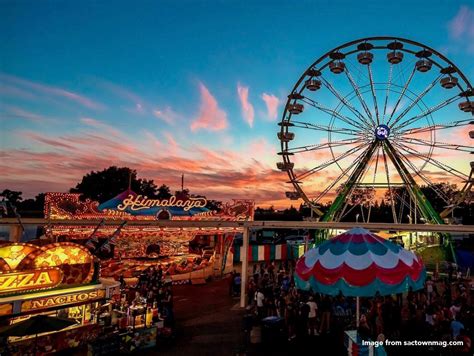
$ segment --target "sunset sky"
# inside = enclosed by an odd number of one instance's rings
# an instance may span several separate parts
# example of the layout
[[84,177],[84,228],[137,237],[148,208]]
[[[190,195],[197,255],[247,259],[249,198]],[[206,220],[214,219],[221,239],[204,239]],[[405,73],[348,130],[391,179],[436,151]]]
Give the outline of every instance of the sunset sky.
[[184,172],[186,187],[196,194],[203,194],[212,199],[251,198],[259,205],[290,206],[283,192],[290,190],[287,175],[275,169],[280,147],[276,134],[286,98],[301,74],[319,56],[344,42],[368,36],[397,36],[425,43],[445,54],[473,81],[474,77],[474,7],[471,2],[443,1],[414,2],[356,1],[152,1],[122,2],[96,1],[22,1],[2,0],[0,7],[0,189],[21,190],[25,198],[47,191],[68,191],[90,170],[101,170],[112,165],[129,167],[137,170],[140,178],[148,178],[177,190]]

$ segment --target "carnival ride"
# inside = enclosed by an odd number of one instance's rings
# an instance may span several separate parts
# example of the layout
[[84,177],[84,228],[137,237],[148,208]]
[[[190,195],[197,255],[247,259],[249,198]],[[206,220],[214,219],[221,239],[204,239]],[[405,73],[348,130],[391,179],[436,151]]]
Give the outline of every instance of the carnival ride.
[[[286,171],[294,190],[285,194],[292,200],[303,199],[321,221],[342,221],[352,209],[360,204],[363,222],[370,222],[375,200],[385,199],[390,205],[392,222],[399,223],[408,217],[410,223],[419,221],[430,224],[442,224],[459,205],[471,199],[474,162],[469,163],[469,153],[474,153],[469,136],[474,137],[474,132],[468,133],[467,127],[474,124],[474,91],[467,78],[456,65],[438,51],[418,42],[394,37],[370,37],[349,42],[332,49],[311,64],[298,80],[288,97],[281,121],[278,136],[281,146],[280,154],[282,161],[277,163],[278,170]],[[435,209],[425,193],[428,188],[445,203],[442,209]],[[440,182],[455,184],[460,188],[455,195],[446,194]],[[329,202],[329,207],[323,211],[321,205]],[[365,202],[365,210],[360,203]]]

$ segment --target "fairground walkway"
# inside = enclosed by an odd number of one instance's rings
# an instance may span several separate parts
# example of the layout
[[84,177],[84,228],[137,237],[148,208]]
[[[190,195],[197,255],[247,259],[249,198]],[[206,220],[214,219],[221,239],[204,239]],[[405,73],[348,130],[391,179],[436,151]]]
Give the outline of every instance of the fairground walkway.
[[290,355],[306,353],[310,350],[331,350],[331,356],[344,355],[343,338],[342,332],[323,337],[314,337],[310,339],[290,342],[286,340],[276,340],[272,343],[251,344],[245,354],[243,344],[244,339],[243,326],[243,311],[239,306],[239,298],[233,298],[229,296],[229,284],[228,279],[213,281],[203,285],[186,285],[174,287],[174,305],[176,320],[176,337],[168,344],[162,344],[155,349],[139,354],[168,356],[197,355],[221,356],[230,355]]

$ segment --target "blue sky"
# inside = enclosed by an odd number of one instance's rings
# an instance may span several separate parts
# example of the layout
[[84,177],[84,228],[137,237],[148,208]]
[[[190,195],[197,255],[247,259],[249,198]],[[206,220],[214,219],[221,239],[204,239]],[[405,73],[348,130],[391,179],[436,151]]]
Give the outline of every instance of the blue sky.
[[[355,1],[159,1],[117,2],[99,1],[4,1],[0,1],[0,83],[1,147],[6,167],[0,181],[0,188],[20,189],[27,197],[45,190],[65,190],[74,185],[87,171],[105,168],[106,164],[131,165],[136,161],[139,174],[177,187],[182,159],[182,171],[189,175],[190,189],[203,194],[210,183],[208,195],[220,198],[250,195],[260,202],[278,202],[284,191],[285,175],[273,171],[279,143],[276,139],[277,124],[283,110],[282,102],[304,70],[320,55],[339,44],[364,36],[389,35],[417,40],[443,52],[459,66],[468,77],[473,77],[474,42],[473,7],[468,2],[446,1],[415,2]],[[153,157],[162,162],[175,157],[176,166],[165,172],[166,166],[152,165]],[[114,154],[113,143],[101,148],[100,137],[122,144]],[[204,178],[214,175],[223,176],[222,181],[211,183]],[[91,139],[88,155],[84,155],[84,138]],[[201,178],[193,180],[193,173],[199,173]],[[268,103],[261,98],[264,93],[269,99]],[[268,177],[271,181],[262,180],[261,175]]]

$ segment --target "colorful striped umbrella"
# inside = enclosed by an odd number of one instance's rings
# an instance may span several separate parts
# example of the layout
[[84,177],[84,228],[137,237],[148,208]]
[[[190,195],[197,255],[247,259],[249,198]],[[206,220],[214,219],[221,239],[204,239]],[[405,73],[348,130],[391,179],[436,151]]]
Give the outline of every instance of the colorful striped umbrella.
[[374,296],[378,293],[382,295],[388,295],[405,292],[411,287],[413,291],[423,288],[426,276],[426,271],[420,257],[396,244],[382,238],[362,228],[354,228],[323,243],[317,247],[306,252],[297,262],[296,266],[295,281],[298,288],[305,290],[311,289],[316,292],[329,295],[337,295],[341,293],[345,296],[367,297]]

